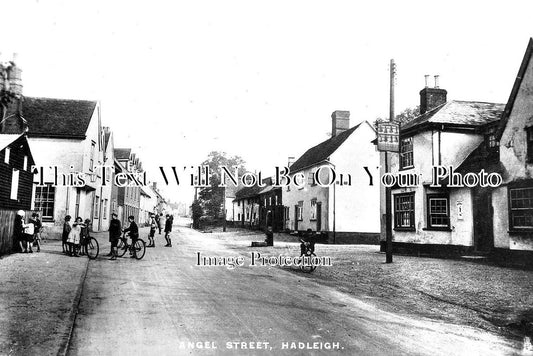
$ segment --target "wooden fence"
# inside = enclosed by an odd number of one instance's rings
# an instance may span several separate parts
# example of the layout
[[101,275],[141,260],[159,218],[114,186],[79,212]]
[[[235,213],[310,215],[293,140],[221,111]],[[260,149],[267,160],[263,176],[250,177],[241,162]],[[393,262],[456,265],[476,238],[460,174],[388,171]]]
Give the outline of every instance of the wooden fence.
[[[8,254],[14,252],[14,243],[13,230],[14,222],[17,210],[0,209],[0,255]],[[40,216],[41,211],[26,211],[25,218],[25,222],[27,223],[33,212],[37,212]]]

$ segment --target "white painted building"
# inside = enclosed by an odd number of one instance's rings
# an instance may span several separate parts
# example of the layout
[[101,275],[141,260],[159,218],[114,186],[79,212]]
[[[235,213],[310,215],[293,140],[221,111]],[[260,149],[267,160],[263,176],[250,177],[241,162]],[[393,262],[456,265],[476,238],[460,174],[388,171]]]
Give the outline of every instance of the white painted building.
[[[103,165],[105,144],[104,134],[101,126],[100,107],[98,102],[91,101],[25,97],[23,105],[23,115],[29,126],[28,136],[30,145],[38,166],[44,168],[43,175],[44,185],[38,185],[35,190],[34,207],[43,211],[42,219],[45,226],[49,226],[49,231],[60,232],[66,215],[70,215],[74,218],[78,216],[92,221],[93,231],[107,230],[108,207],[111,196],[111,190],[103,187],[101,169],[95,168]],[[68,177],[69,173],[81,173],[85,178],[85,184],[76,187],[69,184],[68,180],[63,181],[63,176]],[[55,170],[48,167],[57,167],[59,180],[54,182]],[[35,181],[40,180],[36,175]]]
[[[316,232],[325,232],[332,243],[378,243],[380,230],[379,189],[379,154],[372,142],[376,136],[375,130],[368,122],[364,121],[349,129],[349,111],[335,111],[332,115],[332,137],[308,150],[290,166],[290,175],[293,182],[296,174],[304,174],[303,184],[299,187],[293,184],[283,188],[282,198],[286,213],[286,228],[295,231],[304,231],[310,229]],[[314,174],[320,167],[320,182],[328,186],[320,186],[313,178]],[[369,174],[364,167],[368,168],[373,180],[371,185]],[[330,184],[333,177],[333,170],[336,175],[334,184]]]

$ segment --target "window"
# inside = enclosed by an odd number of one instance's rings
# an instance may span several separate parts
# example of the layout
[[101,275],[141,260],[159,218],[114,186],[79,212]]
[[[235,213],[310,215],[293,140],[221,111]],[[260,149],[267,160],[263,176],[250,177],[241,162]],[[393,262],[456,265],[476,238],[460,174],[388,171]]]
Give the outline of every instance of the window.
[[530,230],[533,229],[533,187],[521,187],[519,188],[509,188],[510,212],[510,229],[526,229]]
[[23,169],[25,172],[28,168],[28,156],[24,156],[23,165]]
[[297,209],[298,209],[297,213],[297,217],[299,221],[302,221],[303,219],[303,201],[300,201],[298,204]]
[[108,199],[104,199],[103,202],[102,210],[103,218],[103,219],[107,219],[107,211],[108,203]]
[[13,169],[12,174],[11,190],[10,199],[15,200],[19,199],[18,198],[19,177],[19,170],[17,169]]
[[312,199],[314,200],[311,200],[311,215],[310,220],[316,220],[317,205],[315,204],[317,203],[316,199]]
[[35,193],[35,209],[42,211],[42,219],[49,221],[53,220],[54,205],[55,197],[55,187],[49,185],[46,186],[37,186]]
[[533,127],[528,127],[530,128],[526,128],[527,136],[527,161],[532,164],[533,160]]
[[8,146],[6,149],[5,147],[4,163],[9,164],[10,156],[10,149]]
[[76,217],[79,216],[80,201],[81,197],[81,193],[80,189],[76,189],[76,194],[75,211],[75,215]]
[[408,168],[412,168],[413,166],[413,139],[414,138],[410,137],[409,138],[401,139],[400,144],[400,151],[399,155],[400,163],[400,167],[401,169]]
[[95,146],[96,144],[93,140],[91,143],[90,157],[89,164],[89,170],[92,172],[94,168],[94,160]]
[[285,207],[284,209],[285,213],[285,220],[290,220],[290,212],[289,207]]
[[277,207],[278,203],[278,197],[276,194],[275,199],[275,204]]
[[239,222],[241,219],[241,215],[242,214],[238,213],[238,218]]
[[99,196],[95,196],[94,200],[93,219],[98,219],[99,217],[99,205],[100,201]]
[[395,195],[394,204],[394,216],[395,228],[400,229],[414,229],[415,224],[414,219],[414,192],[409,194]]
[[269,197],[269,206],[273,205],[272,204],[272,197]]
[[449,228],[449,200],[447,196],[441,195],[427,195],[428,203],[428,228]]

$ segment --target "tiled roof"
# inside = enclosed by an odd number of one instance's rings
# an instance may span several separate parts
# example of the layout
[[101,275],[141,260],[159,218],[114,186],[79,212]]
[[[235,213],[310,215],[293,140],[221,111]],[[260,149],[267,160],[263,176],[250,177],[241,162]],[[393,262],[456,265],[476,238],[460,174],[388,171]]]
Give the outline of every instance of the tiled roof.
[[461,101],[453,100],[442,105],[419,116],[406,124],[402,125],[401,130],[404,132],[421,126],[425,124],[443,124],[457,126],[464,126],[475,127],[499,120],[504,108],[504,104],[489,103],[485,102],[465,101]]
[[[260,186],[259,187],[257,184],[251,187],[244,187],[240,189],[235,192],[235,200],[257,196],[263,191],[266,187]],[[269,186],[272,184],[272,179],[269,177],[262,180],[262,184],[267,184],[267,188]]]
[[18,139],[23,135],[20,134],[0,134],[0,151],[7,147],[12,143]]
[[29,127],[28,136],[33,137],[84,138],[97,103],[96,101],[77,100],[25,97],[23,104],[22,115],[27,122]]
[[342,144],[361,124],[361,123],[341,133],[309,149],[297,160],[289,167],[291,174],[295,172],[325,160],[339,148]]
[[486,144],[483,140],[479,145],[461,164],[455,171],[462,174],[473,173],[478,173],[483,169],[487,173],[499,173],[505,180],[508,175],[504,166],[498,158],[498,156],[491,157],[486,148]]
[[115,148],[114,151],[115,158],[118,160],[122,160],[129,159],[131,154],[131,149],[129,148]]
[[507,103],[501,119],[497,135],[497,138],[500,139],[504,131],[509,117],[511,113],[512,109],[523,79],[526,73],[529,63],[533,54],[533,38],[530,38],[526,51],[523,58],[517,75]]

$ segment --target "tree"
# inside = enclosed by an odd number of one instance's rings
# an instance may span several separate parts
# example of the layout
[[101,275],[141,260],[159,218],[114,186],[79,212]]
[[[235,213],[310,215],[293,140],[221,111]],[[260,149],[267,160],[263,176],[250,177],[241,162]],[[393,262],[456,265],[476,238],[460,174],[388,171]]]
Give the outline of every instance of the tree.
[[[221,217],[222,210],[224,204],[225,194],[225,188],[220,187],[221,179],[221,167],[225,165],[232,174],[236,166],[239,176],[240,176],[246,172],[244,160],[238,156],[227,157],[225,152],[212,151],[209,154],[207,159],[201,164],[204,166],[208,166],[210,170],[210,186],[202,189],[199,193],[199,202],[206,215],[214,219],[217,219]],[[232,186],[232,181],[226,181],[228,188]]]
[[[420,111],[419,106],[408,108],[407,108],[395,116],[395,120],[401,124],[401,125],[405,125],[407,123],[411,121],[420,115]],[[377,129],[377,124],[378,122],[389,121],[388,119],[382,118],[377,118],[374,123],[374,125]]]

